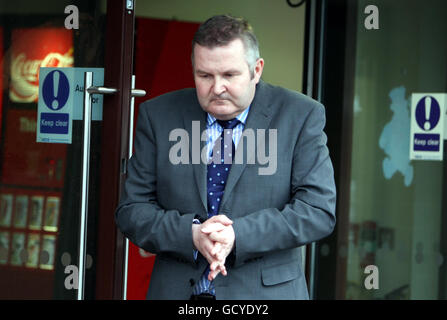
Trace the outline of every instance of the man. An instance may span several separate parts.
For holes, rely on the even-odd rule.
[[[140,108],[133,156],[129,163],[128,174],[122,198],[116,212],[116,220],[120,229],[133,243],[157,255],[147,296],[149,299],[309,299],[302,265],[301,246],[323,238],[331,233],[335,224],[335,189],[332,166],[326,144],[324,107],[316,101],[296,92],[267,84],[261,80],[264,62],[260,57],[256,38],[246,21],[226,15],[212,17],[200,26],[193,39],[192,60],[196,89],[186,89],[166,94],[143,103]],[[266,153],[274,164],[266,168]]]

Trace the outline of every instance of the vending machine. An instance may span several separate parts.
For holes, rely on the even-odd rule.
[[[44,28],[19,28],[0,29],[0,86],[3,90],[0,96],[0,244],[0,287],[8,290],[0,290],[0,297],[5,298],[33,297],[32,292],[39,292],[39,297],[52,297],[55,265],[55,258],[60,231],[61,207],[66,169],[67,146],[63,144],[37,144],[36,137],[37,106],[39,83],[39,70],[40,66],[57,67],[68,67],[73,65],[73,37],[72,32],[63,28],[50,27]],[[6,42],[7,52],[3,47]],[[20,278],[20,285],[15,284]]]

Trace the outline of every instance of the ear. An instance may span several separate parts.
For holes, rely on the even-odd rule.
[[[256,64],[254,70],[254,79],[256,84],[258,83],[262,75],[264,64],[264,60],[261,58],[259,58],[256,62]]]

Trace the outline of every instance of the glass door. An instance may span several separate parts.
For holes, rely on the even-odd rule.
[[[114,208],[117,204],[123,172],[121,167],[127,155],[128,144],[131,77],[133,64],[134,1],[117,0],[105,1],[76,1],[76,5],[69,5],[56,0],[39,1],[24,0],[14,3],[2,2],[0,8],[0,106],[0,299],[75,299],[120,298],[122,291],[122,257],[116,254],[122,252],[123,242],[116,230],[114,222]],[[39,73],[41,67],[74,68],[98,68],[104,72],[104,79],[100,85],[114,89],[109,97],[94,93],[90,138],[88,188],[85,223],[81,217],[83,193],[82,181],[84,146],[83,103],[73,105],[71,143],[54,143],[36,142],[36,132],[38,127]],[[83,94],[84,89],[82,83],[71,88]],[[55,98],[59,92],[55,81]],[[94,81],[99,79],[95,72]]]
[[[319,282],[318,297],[322,299],[332,298],[347,299],[433,300],[446,298],[446,198],[444,192],[446,187],[445,150],[443,155],[444,161],[410,160],[412,109],[412,93],[445,93],[447,88],[447,46],[445,40],[447,25],[444,13],[447,9],[447,2],[440,0],[418,1],[412,0],[374,1],[373,6],[369,1],[359,0],[327,1],[327,42],[324,75],[324,101],[329,108],[328,123],[335,133],[328,136],[338,156],[336,165],[338,193],[337,208],[337,230],[335,236],[319,245],[319,269],[324,278]],[[428,110],[428,120],[432,116]]]
[[[446,60],[447,46],[444,40],[447,24],[443,14],[447,9],[446,1],[430,0],[421,7],[419,1],[375,1],[380,14],[380,29],[370,32],[365,27],[362,11],[368,6],[368,1],[358,1],[358,25],[351,28],[357,28],[355,73],[354,77],[353,132],[348,244],[346,248],[346,299],[445,299],[445,284],[442,276],[444,272],[445,216],[443,205],[445,182],[443,161],[410,160],[410,133],[412,93],[422,92],[439,93],[446,92]],[[364,270],[367,265],[376,265],[379,271],[380,286],[373,291],[364,287]]]

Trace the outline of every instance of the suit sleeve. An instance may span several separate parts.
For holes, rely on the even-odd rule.
[[[116,222],[120,230],[133,243],[147,251],[155,254],[166,253],[194,264],[193,256],[192,223],[195,214],[181,214],[176,210],[164,210],[157,202],[157,143],[149,115],[149,105],[143,104],[140,107],[135,136],[134,153],[128,164],[128,173],[120,203],[115,213]]]
[[[244,263],[248,259],[254,258],[275,251],[297,247],[316,241],[330,234],[335,226],[335,203],[336,195],[332,164],[326,144],[327,138],[323,130],[325,123],[324,107],[319,103],[309,113],[299,134],[294,147],[292,168],[291,185],[292,194],[291,199],[282,210],[275,208],[267,208],[236,219],[235,218],[233,226],[236,238],[235,242],[234,263],[236,267]]]

